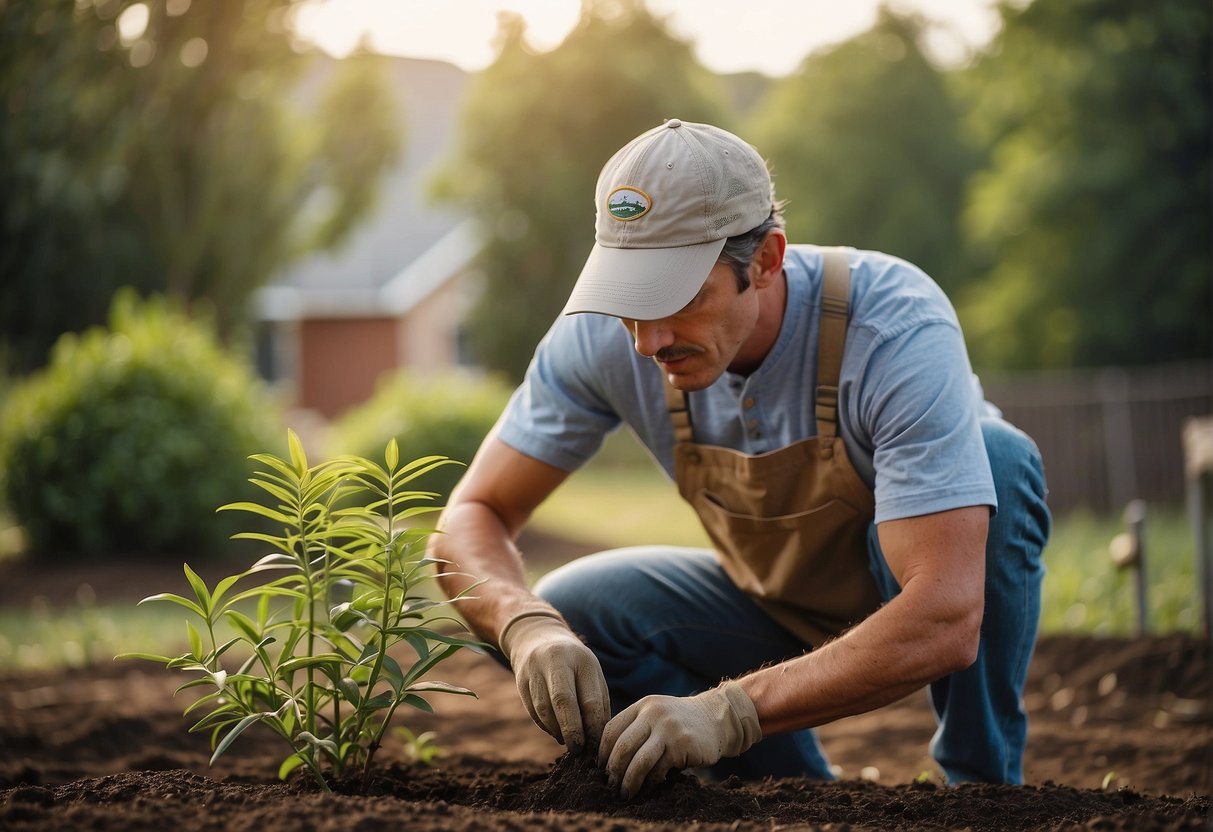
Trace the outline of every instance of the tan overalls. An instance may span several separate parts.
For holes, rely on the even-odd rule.
[[[815,404],[818,435],[762,455],[748,456],[731,449],[694,443],[691,416],[684,394],[665,381],[666,399],[675,434],[675,478],[682,496],[694,508],[713,543],[722,566],[733,582],[789,631],[815,647],[872,613],[881,601],[868,567],[867,534],[874,515],[874,496],[851,465],[837,431],[838,387],[848,320],[850,275],[846,257],[840,250],[823,251],[824,266]]]

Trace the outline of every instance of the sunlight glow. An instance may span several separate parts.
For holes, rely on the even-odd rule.
[[[539,51],[556,47],[579,20],[581,4],[573,0],[460,0],[456,3],[415,0],[315,0],[300,9],[294,23],[298,34],[338,57],[350,53],[364,38],[374,51],[403,56],[444,60],[471,72],[486,67],[495,57],[494,43],[500,11],[514,11],[526,19],[529,43]],[[693,43],[699,60],[711,70],[723,73],[758,71],[774,77],[792,73],[808,53],[866,31],[875,21],[881,0],[854,0],[845,4],[829,0],[748,0],[740,11],[737,3],[717,0],[645,0],[652,13],[665,18],[672,33]],[[935,24],[928,30],[926,46],[937,60],[950,64],[963,62],[973,48],[981,46],[993,36],[999,23],[995,0],[900,0],[887,4],[897,12],[920,13]]]
[[[145,32],[149,23],[150,15],[148,6],[143,3],[137,3],[125,9],[118,17],[116,22],[121,42],[128,46],[138,40]]]

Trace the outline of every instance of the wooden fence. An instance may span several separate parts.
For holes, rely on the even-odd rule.
[[[1213,414],[1213,361],[1137,368],[1111,368],[997,377],[982,376],[987,399],[1000,408],[1007,419],[1035,438],[1046,466],[1050,505],[1054,512],[1083,507],[1098,511],[1121,511],[1131,499],[1178,506],[1184,503],[1183,425],[1189,418]]]

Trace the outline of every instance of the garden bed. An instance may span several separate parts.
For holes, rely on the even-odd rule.
[[[259,830],[494,830],[833,829],[1207,829],[1213,766],[1209,642],[1185,636],[1109,640],[1066,636],[1040,640],[1025,701],[1032,718],[1024,787],[983,786],[941,787],[925,748],[934,727],[923,692],[877,711],[822,728],[823,743],[842,779],[832,785],[792,779],[753,784],[676,779],[645,799],[623,804],[608,791],[594,767],[560,756],[562,749],[531,724],[517,698],[511,676],[487,657],[464,651],[439,667],[436,676],[478,691],[480,699],[434,698],[437,715],[404,714],[411,730],[433,730],[445,752],[431,768],[409,760],[398,739],[380,751],[376,775],[366,784],[348,783],[326,795],[299,771],[285,784],[274,779],[283,750],[276,738],[250,729],[211,769],[206,737],[188,734],[172,691],[183,679],[147,662],[127,661],[61,671],[22,672],[0,679],[0,828],[7,830],[98,829]],[[8,567],[0,568],[0,604],[12,605],[42,590],[51,600],[71,587],[70,573]],[[119,592],[137,596],[174,586],[161,574],[116,564],[91,574],[99,596]]]

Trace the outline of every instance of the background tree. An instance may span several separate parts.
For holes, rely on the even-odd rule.
[[[562,307],[593,243],[594,187],[600,169],[614,151],[636,135],[670,117],[728,123],[724,94],[715,78],[697,64],[688,45],[676,39],[637,1],[584,3],[580,22],[556,50],[537,55],[527,47],[523,23],[516,17],[502,17],[499,58],[472,83],[463,117],[459,147],[435,185],[439,196],[462,205],[480,221],[488,238],[479,263],[486,277],[485,291],[471,315],[468,330],[476,356],[487,366],[520,378],[540,337]]]
[[[874,28],[831,49],[810,55],[794,74],[776,83],[754,114],[750,139],[771,161],[777,193],[787,201],[786,214],[791,241],[881,249],[920,265],[948,291],[959,285],[969,274],[957,220],[963,198],[965,179],[977,165],[977,152],[964,140],[960,113],[944,74],[926,58],[920,45],[925,23],[883,9]]]
[[[300,51],[289,30],[289,14],[298,0],[33,0],[0,5],[0,224],[0,331],[9,363],[22,371],[40,365],[57,335],[102,321],[116,288],[129,284],[142,293],[162,291],[184,302],[207,297],[225,328],[242,313],[248,296],[288,260],[312,248],[336,243],[373,202],[378,176],[398,153],[398,122],[378,59],[364,54],[341,63],[329,93],[301,82],[311,57]]]
[[[968,293],[961,309],[978,365],[1014,368],[1150,363],[1210,357],[1211,276],[1210,61],[1210,4],[1205,0],[1147,3],[1130,0],[1037,0],[1023,9],[1012,3],[1002,7],[1003,28],[984,58],[963,78],[976,136],[991,149],[989,166],[974,177],[965,220],[972,242],[989,265],[988,276]]]

